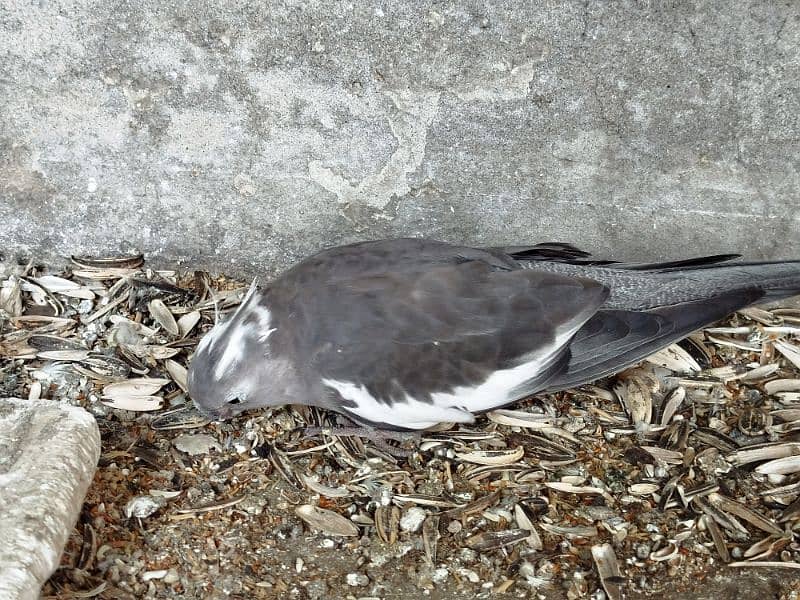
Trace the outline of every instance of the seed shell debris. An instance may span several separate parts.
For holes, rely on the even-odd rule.
[[[477,417],[475,424],[439,427],[418,437],[390,439],[383,446],[356,436],[339,435],[332,415],[316,408],[290,406],[244,414],[229,423],[211,423],[194,408],[186,392],[187,365],[197,343],[216,321],[241,302],[245,284],[202,272],[182,273],[150,269],[141,255],[111,257],[74,257],[69,271],[22,265],[0,266],[0,383],[3,395],[51,400],[85,407],[96,417],[104,442],[100,465],[67,555],[42,593],[47,596],[172,597],[180,584],[186,597],[209,597],[208,565],[239,575],[229,595],[283,597],[298,583],[285,577],[276,556],[304,547],[303,563],[292,563],[291,571],[306,582],[327,578],[313,548],[355,553],[369,583],[390,567],[417,575],[410,582],[428,595],[467,586],[473,596],[491,589],[534,596],[564,585],[567,597],[659,597],[662,583],[693,587],[719,569],[800,569],[800,309],[791,307],[747,309],[660,352],[626,372],[578,389],[543,395]],[[342,586],[314,592],[333,597],[354,595],[342,574]],[[196,454],[177,450],[174,440],[195,440]]]

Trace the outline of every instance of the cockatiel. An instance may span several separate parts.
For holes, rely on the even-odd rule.
[[[245,410],[287,404],[313,405],[336,411],[361,424],[379,428],[418,430],[444,422],[472,423],[475,413],[505,406],[533,394],[574,387],[623,370],[668,345],[744,306],[800,294],[800,262],[731,262],[738,255],[723,255],[655,264],[630,264],[598,260],[570,245],[555,243],[499,248],[472,248],[424,239],[389,239],[348,245],[325,250],[299,263],[263,288],[253,285],[234,314],[214,327],[199,343],[189,370],[189,392],[200,412],[221,420]]]

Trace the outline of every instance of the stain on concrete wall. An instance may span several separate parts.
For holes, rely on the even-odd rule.
[[[0,19],[0,250],[7,258],[22,255],[48,260],[63,254],[139,249],[161,264],[188,264],[233,272],[274,271],[321,246],[382,236],[419,235],[478,244],[566,239],[601,254],[646,259],[739,249],[752,258],[800,257],[800,9],[795,3],[641,3],[281,2],[144,2],[42,0],[6,3]]]

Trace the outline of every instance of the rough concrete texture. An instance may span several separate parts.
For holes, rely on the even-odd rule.
[[[162,263],[178,261],[235,272],[279,267],[324,245],[381,236],[422,235],[472,243],[569,240],[602,254],[651,259],[739,249],[752,258],[800,256],[800,5],[795,2],[419,2],[413,1],[350,3],[320,1],[212,2],[10,0],[0,14],[0,247],[11,257],[141,249]]]
[[[65,405],[54,401],[33,401],[13,399],[0,399],[0,514],[0,599],[38,599],[41,585],[58,566],[63,547],[76,521],[100,454],[100,434],[94,418],[82,408]]]

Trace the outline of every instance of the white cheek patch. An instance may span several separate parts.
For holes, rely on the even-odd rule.
[[[214,379],[221,380],[226,372],[234,367],[241,361],[244,356],[245,348],[245,341],[249,333],[250,329],[241,325],[238,325],[226,332],[226,337],[224,349],[214,369]]]
[[[221,353],[213,367],[212,375],[215,380],[219,381],[243,359],[246,351],[246,342],[248,338],[264,342],[275,329],[270,327],[271,321],[271,313],[267,308],[258,302],[256,281],[254,280],[239,306],[230,318],[212,328],[200,342],[195,353],[210,352],[214,349],[221,347]]]
[[[247,306],[242,305],[228,322],[220,326],[220,331],[216,333],[212,330],[209,335],[213,338],[210,347],[216,345],[224,345],[222,352],[214,368],[213,377],[219,381],[245,357],[247,339],[255,339],[263,344],[276,329],[271,327],[271,312],[265,307],[257,302]]]

